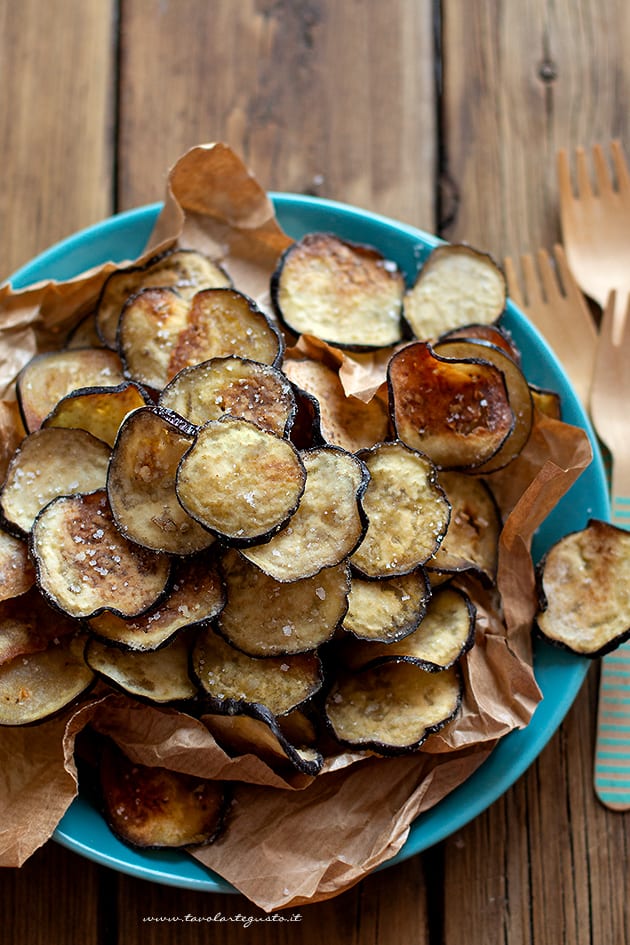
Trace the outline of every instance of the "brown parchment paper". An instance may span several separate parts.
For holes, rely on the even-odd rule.
[[[590,444],[584,431],[537,414],[531,441],[507,474],[494,474],[492,484],[505,517],[500,543],[497,587],[491,590],[470,574],[458,579],[477,607],[476,642],[463,661],[465,692],[460,716],[410,756],[385,759],[362,752],[333,751],[316,778],[271,766],[252,754],[233,758],[221,748],[202,720],[169,708],[144,705],[101,685],[88,699],[53,720],[26,729],[0,729],[0,866],[19,866],[48,839],[77,793],[76,738],[86,727],[115,740],[134,761],[234,783],[234,796],[227,829],[218,842],[191,854],[232,883],[253,902],[268,911],[329,898],[351,886],[402,849],[413,820],[465,780],[486,758],[500,737],[528,724],[541,697],[532,667],[531,628],[536,606],[534,571],[530,553],[531,538],[538,526],[591,460]],[[270,200],[247,168],[226,144],[199,145],[183,155],[169,173],[164,207],[139,262],[174,244],[201,249],[226,266],[237,286],[268,309],[269,278],[277,260],[290,241],[277,224]],[[67,333],[95,304],[104,281],[115,265],[110,262],[64,283],[47,282],[17,293],[8,286],[0,288],[0,434],[0,476],[23,433],[14,401],[14,376],[34,353],[61,346]],[[292,354],[320,357],[338,370],[346,392],[364,401],[382,395],[386,360],[382,354],[352,356],[303,336]]]

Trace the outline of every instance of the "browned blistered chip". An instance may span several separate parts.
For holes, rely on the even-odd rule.
[[[445,332],[463,325],[478,323],[491,323],[497,320],[505,307],[507,296],[507,288],[504,275],[491,257],[468,246],[459,244],[437,246],[424,263],[412,288],[406,293],[404,301],[404,315],[415,336],[421,340],[435,339]]]
[[[569,650],[588,657],[598,657],[615,648],[630,637],[630,532],[600,520],[590,520],[585,528],[565,536],[550,548],[541,563],[540,583],[541,587],[541,607],[536,619],[538,628],[545,638]]]
[[[184,298],[189,298],[199,290],[212,287],[231,287],[231,281],[227,273],[217,264],[195,250],[175,249],[166,252],[143,266],[132,266],[117,270],[110,275],[104,285],[97,307],[96,319],[99,336],[108,347],[115,348],[118,324],[123,306],[128,299],[144,288],[154,287],[173,288]]]
[[[178,500],[175,485],[178,466],[183,455],[191,447],[193,429],[180,422],[177,416],[159,408],[144,407],[130,414],[121,426],[112,454],[107,479],[107,493],[116,524],[123,536],[151,550],[175,554],[191,554],[208,547],[215,541],[214,537],[187,513]]]
[[[266,430],[282,435],[289,434],[296,410],[296,403],[292,388],[286,376],[278,369],[270,365],[237,356],[230,356],[208,360],[181,370],[162,391],[159,398],[159,404],[176,412],[193,424],[200,426],[209,420],[215,420],[226,414],[250,420]]]
[[[29,556],[27,541],[10,534],[0,527],[0,602],[22,595],[32,587],[35,579],[33,566]]]
[[[18,597],[0,601],[0,665],[18,657],[45,650],[53,641],[67,635],[76,633],[77,625],[73,620],[48,605],[36,587],[32,587]]]
[[[358,639],[381,641],[387,643],[401,639],[413,631],[424,617],[430,592],[427,576],[421,567],[409,574],[376,580],[365,580],[353,574],[350,591],[348,611],[344,619],[343,629]]]
[[[288,248],[280,261],[271,281],[271,298],[278,315],[291,331],[297,334],[309,334],[341,347],[362,348],[377,348],[397,343],[402,337],[402,302],[404,283],[402,274],[395,264],[388,261],[374,248],[348,242],[328,233],[310,233]]]
[[[396,441],[378,445],[360,454],[368,469],[370,477],[363,500],[363,506],[369,523],[366,533],[351,559],[351,564],[368,579],[406,574],[424,564],[437,550],[446,532],[450,515],[450,507],[445,495],[438,483],[435,466],[427,456]]]
[[[136,384],[127,381],[115,387],[102,387],[79,389],[63,397],[43,422],[42,427],[57,427],[83,429],[113,447],[121,423],[130,412],[151,402],[147,393]]]
[[[101,348],[79,348],[36,355],[27,363],[18,376],[16,389],[18,402],[26,429],[30,432],[37,430],[59,401],[73,390],[88,387],[115,387],[125,380],[120,359],[115,352]]]
[[[192,658],[192,670],[206,696],[211,710],[232,714],[236,712],[247,712],[248,706],[263,705],[274,715],[282,715],[301,705],[315,694],[322,686],[322,672],[320,660],[315,653],[295,654],[264,658],[252,657],[236,649],[224,640],[211,627],[200,631],[193,649]]]
[[[129,377],[152,388],[161,389],[182,369],[216,357],[235,355],[269,364],[277,364],[282,354],[282,342],[278,331],[252,299],[233,289],[210,289],[200,291],[189,301],[170,289],[143,289],[126,303],[120,318],[118,338],[120,353]]]
[[[362,507],[362,499],[368,476],[365,465],[355,455],[334,447],[324,446],[303,453],[302,458],[307,475],[305,490],[297,510],[289,524],[266,544],[243,549],[242,553],[265,573],[282,582],[290,582],[315,575],[325,567],[333,567],[346,559],[358,544],[365,531],[366,525]]]
[[[154,703],[162,704],[188,701],[195,697],[197,689],[189,674],[189,639],[184,635],[179,635],[165,646],[153,651],[135,652],[93,638],[88,641],[85,654],[86,661],[92,670],[113,686],[132,696]]]
[[[225,581],[227,603],[218,618],[217,625],[220,632],[231,644],[252,656],[264,656],[310,651],[332,638],[346,611],[348,604],[349,574],[345,564],[323,569],[315,576],[288,584],[279,582],[264,573],[235,551],[228,551],[221,560],[221,572]]]
[[[83,495],[61,496],[49,503],[38,515],[31,534],[31,547],[36,567],[38,586],[51,603],[73,617],[89,617],[107,608],[123,616],[132,616],[147,610],[165,593],[170,570],[170,557],[146,550],[130,542],[121,535],[114,522],[105,490]]]
[[[252,715],[203,715],[203,722],[224,750],[233,755],[251,754],[263,760],[271,767],[280,768],[286,767],[287,763],[302,773],[313,776],[320,772],[323,762],[323,756],[312,746],[294,742],[284,733],[281,723],[285,717],[277,718],[261,705],[251,708]]]
[[[374,397],[367,403],[352,395],[346,395],[338,374],[322,362],[311,359],[289,359],[284,362],[283,370],[293,383],[299,388],[314,396],[318,401],[321,434],[327,442],[352,452],[371,446],[385,439],[389,431],[389,418],[386,404],[379,397]]]
[[[451,517],[446,535],[439,549],[426,566],[432,571],[455,572],[471,569],[478,570],[493,580],[496,576],[499,536],[502,525],[500,512],[489,486],[480,478],[458,471],[444,471],[439,474],[439,481],[451,505]]]
[[[427,453],[440,468],[471,469],[480,467],[498,452],[514,428],[515,420],[502,372],[494,365],[480,358],[452,359],[440,356],[426,342],[416,342],[400,350],[390,361],[388,375],[392,417],[398,437],[409,446]]]
[[[46,504],[57,496],[102,489],[105,485],[110,454],[110,447],[84,430],[55,428],[37,430],[25,438],[11,461],[5,482],[0,493],[0,507],[7,522],[19,529],[25,534],[29,532],[37,515]]]

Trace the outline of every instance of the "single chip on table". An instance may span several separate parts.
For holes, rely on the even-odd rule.
[[[130,760],[113,742],[107,742],[101,755],[99,776],[106,818],[113,832],[123,841],[133,846],[147,849],[176,848],[209,844],[219,836],[223,827],[228,805],[226,786],[223,782],[201,778],[162,767],[139,764]]]
[[[134,697],[157,704],[184,702],[194,699],[198,691],[189,674],[189,639],[181,633],[165,646],[153,651],[135,652],[91,638],[86,646],[85,659],[92,670],[110,684]]]
[[[458,471],[442,471],[439,475],[439,481],[446,494],[451,506],[451,516],[448,529],[440,548],[426,566],[430,571],[455,572],[472,569],[480,572],[493,581],[496,577],[499,537],[502,526],[500,510],[490,488],[483,479]]]
[[[226,416],[218,420],[210,421],[200,428],[189,450],[184,455],[177,470],[176,487],[179,501],[191,516],[206,528],[226,541],[243,547],[249,544],[265,541],[286,525],[298,507],[306,483],[306,472],[298,451],[289,440],[262,429],[250,421]]]
[[[188,298],[201,289],[216,287],[231,287],[231,279],[221,266],[195,250],[187,249],[172,249],[154,258],[142,266],[132,266],[114,271],[105,282],[97,305],[96,318],[97,329],[103,343],[112,348],[116,347],[118,322],[125,302],[143,288],[156,287],[173,288],[183,297]]]
[[[427,453],[440,469],[478,469],[497,454],[514,429],[515,420],[503,374],[495,365],[481,358],[450,359],[437,354],[427,342],[415,342],[396,353],[390,361],[388,369],[388,384],[390,395],[390,409],[397,436],[409,446]]]
[[[238,291],[230,289],[210,289],[200,291],[189,300],[168,289],[155,288],[142,290],[125,304],[121,315],[118,332],[119,349],[128,377],[152,388],[161,389],[184,368],[215,358],[235,355],[275,366],[281,360],[283,345],[281,334],[253,300]]]
[[[208,547],[215,541],[214,537],[185,511],[178,499],[176,489],[176,474],[182,457],[192,444],[194,428],[187,425],[174,413],[155,407],[143,407],[129,414],[121,426],[112,453],[107,478],[107,493],[113,515],[121,534],[130,540],[151,550],[181,555],[192,554]]]
[[[37,515],[55,497],[81,492],[89,492],[101,489],[105,486],[111,450],[107,444],[83,430],[56,428],[36,430],[25,438],[11,460],[5,481],[0,494],[0,507],[7,522],[25,534],[29,532]]]
[[[365,464],[355,455],[335,447],[323,446],[301,453],[306,473],[306,486],[298,508],[289,525],[272,538],[268,543],[243,549],[242,554],[264,572],[280,582],[291,582],[316,575],[324,568],[334,567],[345,560],[357,546],[365,532],[366,522],[361,501],[369,478]]]
[[[220,566],[226,589],[226,605],[217,619],[218,630],[233,646],[252,656],[270,656],[311,651],[331,639],[344,616],[348,605],[349,573],[346,563],[320,570],[317,575],[287,584],[276,581],[249,562],[238,551],[230,550],[223,556]]]
[[[25,725],[40,721],[53,715],[77,699],[94,682],[94,674],[84,661],[86,634],[66,634],[52,640],[45,649],[17,656],[0,665],[0,725]]]
[[[34,356],[24,367],[17,378],[16,394],[26,431],[32,432],[38,429],[60,400],[74,390],[87,387],[115,387],[125,381],[121,360],[115,352],[101,348],[77,348],[73,349],[43,353]]]
[[[591,519],[584,528],[563,537],[549,549],[540,564],[540,588],[541,604],[536,619],[538,630],[547,640],[571,651],[587,657],[597,658],[616,648],[630,636],[630,532],[603,521]]]
[[[0,527],[0,602],[22,595],[32,587],[35,581],[34,568],[30,559],[27,542],[23,539],[15,536]]]
[[[343,663],[351,670],[357,670],[369,665],[374,665],[391,660],[401,660],[419,665],[428,672],[438,672],[451,667],[470,649],[474,642],[476,612],[471,600],[464,592],[450,586],[442,586],[434,591],[426,609],[426,613],[415,629],[401,640],[385,643],[349,640],[344,643],[342,654]]]
[[[454,328],[473,323],[493,323],[499,318],[505,307],[507,299],[507,285],[503,272],[489,255],[462,244],[445,244],[434,248],[421,267],[414,285],[404,295],[404,316],[414,335],[420,340],[433,339]]]
[[[352,452],[371,446],[387,437],[389,430],[389,416],[387,406],[380,397],[374,397],[367,403],[352,395],[346,395],[338,373],[323,363],[310,359],[287,359],[282,367],[287,376],[297,387],[314,396],[318,402],[321,434],[327,442]]]
[[[424,616],[431,594],[427,576],[423,568],[418,568],[408,574],[376,580],[366,580],[356,575],[352,576],[348,610],[343,623],[343,629],[356,638],[390,643],[401,639],[414,631]]]
[[[264,706],[256,706],[250,710],[253,715],[203,715],[203,722],[224,750],[233,755],[251,754],[267,763],[272,768],[285,767],[288,763],[299,772],[312,776],[318,774],[323,764],[323,757],[317,749],[308,745],[294,744],[284,733],[277,719]]]
[[[84,388],[74,391],[62,398],[42,424],[44,428],[55,427],[83,429],[113,447],[120,426],[125,417],[134,410],[151,403],[149,396],[139,385],[127,381],[115,387]]]
[[[96,638],[132,651],[153,651],[164,645],[184,628],[206,624],[216,617],[225,604],[225,592],[214,556],[207,552],[192,556],[182,557],[174,561],[167,595],[143,614],[130,618],[124,618],[110,611],[105,611],[87,620],[87,628]]]
[[[402,300],[404,292],[404,278],[397,266],[383,257],[375,248],[345,241],[329,233],[309,233],[288,248],[281,258],[271,280],[271,299],[279,318],[295,334],[310,334],[335,345],[357,349],[384,347],[398,343],[402,337]]]
[[[171,557],[146,550],[130,542],[121,535],[114,522],[105,491],[101,490],[90,494],[61,496],[51,501],[37,516],[31,534],[31,549],[36,568],[37,584],[48,601],[72,617],[85,618],[107,609],[123,616],[134,616],[148,609],[163,596],[167,587],[171,564]]]
[[[450,508],[448,501],[438,481],[436,468],[428,457],[397,440],[378,445],[360,454],[371,476],[363,498],[363,505],[368,521],[367,530],[360,544],[351,557],[351,563],[365,578],[378,578],[408,574],[427,562],[440,546],[449,524]]]
[[[322,670],[320,660],[316,653],[294,654],[275,657],[252,657],[233,647],[209,626],[201,630],[193,647],[192,658],[193,673],[205,694],[208,705],[211,711],[227,714],[247,713],[252,706],[263,705],[275,716],[282,715],[301,705],[318,692],[322,684]]]
[[[45,650],[53,642],[77,631],[77,625],[75,621],[51,607],[44,599],[36,587],[32,587],[18,597],[0,601],[0,665],[16,658]]]
[[[326,699],[325,708],[326,721],[336,739],[342,744],[355,748],[369,749],[378,754],[393,755],[417,750],[429,735],[438,731],[456,716],[461,703],[462,687],[460,675],[456,667],[433,673],[427,672],[419,665],[403,661],[391,660],[375,666],[369,666],[353,673],[342,673],[335,681]]]
[[[200,426],[209,420],[215,420],[226,414],[250,420],[263,429],[285,436],[290,432],[296,410],[296,402],[290,382],[280,370],[270,365],[233,355],[226,357],[216,358],[185,368],[174,377],[161,392],[159,399],[160,405],[176,412],[193,424]]]

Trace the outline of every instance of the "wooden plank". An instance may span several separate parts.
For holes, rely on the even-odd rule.
[[[23,0],[0,4],[0,80],[5,106],[0,111],[0,156],[4,180],[11,184],[0,188],[0,238],[2,249],[0,280],[48,245],[111,213],[112,121],[114,0]]]
[[[165,3],[160,0],[131,0],[123,5],[121,57],[120,152],[119,206],[124,208],[162,198],[165,171],[187,147],[206,141],[225,140],[243,157],[266,189],[313,193],[357,204],[432,230],[434,226],[435,111],[433,65],[432,5],[430,0],[395,0],[387,4],[326,0],[311,3],[275,2],[186,0],[185,4]]]

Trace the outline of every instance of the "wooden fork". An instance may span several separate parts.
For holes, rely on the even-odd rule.
[[[561,149],[557,156],[557,169],[559,189],[561,226],[568,263],[581,289],[603,309],[606,304],[611,290],[617,290],[619,305],[630,288],[630,178],[621,143],[615,139],[610,145],[614,180],[611,175],[609,162],[601,145],[595,145],[592,149],[594,176],[592,181],[585,148],[577,147],[575,157],[576,187],[574,192],[567,149]],[[623,317],[623,312],[617,309],[614,320],[616,334]]]
[[[612,457],[611,486],[611,523],[626,529],[630,529],[630,443],[628,424],[628,407],[630,403],[630,294],[624,298],[622,306],[615,305],[614,293],[610,294],[603,314],[590,399],[592,420],[599,435],[609,449]],[[602,659],[594,775],[595,790],[603,804],[617,810],[630,810],[630,641]],[[620,310],[622,314],[618,333],[613,338],[613,318]]]
[[[510,297],[524,312],[545,338],[564,367],[582,403],[587,407],[597,339],[596,328],[585,299],[570,270],[561,245],[555,245],[552,258],[545,249],[539,249],[536,255],[536,263],[530,254],[521,256],[524,291],[522,293],[513,260],[509,257],[504,260],[504,268]]]

